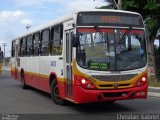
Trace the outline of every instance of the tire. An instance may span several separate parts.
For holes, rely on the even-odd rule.
[[[24,71],[23,73],[22,71],[21,76],[21,85],[22,89],[27,89],[27,85],[25,83]]]
[[[56,79],[54,79],[51,84],[51,98],[54,102],[56,104],[60,105],[64,105],[65,104],[65,100],[63,100],[63,99],[59,97],[59,92],[58,85]]]

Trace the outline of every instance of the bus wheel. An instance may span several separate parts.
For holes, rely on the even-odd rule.
[[[21,78],[21,85],[22,89],[26,89],[27,87],[26,83],[25,85],[25,80],[24,73],[22,71]]]
[[[51,83],[51,97],[55,104],[62,105],[66,104],[65,103],[65,100],[61,99],[59,96],[59,92],[58,85],[56,80],[52,80],[54,81]]]

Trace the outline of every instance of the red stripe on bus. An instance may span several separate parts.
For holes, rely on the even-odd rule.
[[[98,31],[94,28],[78,28],[78,31],[81,32],[96,32]],[[103,32],[108,32],[109,33],[113,32],[113,29],[108,29],[104,28],[106,29],[103,28],[99,29]]]
[[[142,30],[132,30],[131,29],[130,34],[144,34],[144,31]],[[123,29],[125,30],[120,30],[120,32],[125,33],[130,31],[127,29]]]
[[[94,28],[78,28],[78,32],[96,32],[98,31]],[[144,34],[144,31],[142,30],[131,30],[131,32],[129,33],[134,34]],[[115,30],[113,29],[111,29],[101,28],[100,30],[103,32],[111,33]],[[119,31],[123,33],[130,31],[127,29],[124,29],[122,30]]]

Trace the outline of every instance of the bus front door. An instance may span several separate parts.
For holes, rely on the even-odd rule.
[[[67,81],[66,86],[66,95],[69,99],[73,99],[74,93],[73,78],[73,71],[72,56],[72,49],[71,42],[71,38],[73,34],[73,30],[67,30],[65,34],[66,34],[66,42],[65,46],[66,44],[65,49],[66,53],[65,54],[66,58],[65,56],[66,60],[65,58],[65,73],[66,83]]]

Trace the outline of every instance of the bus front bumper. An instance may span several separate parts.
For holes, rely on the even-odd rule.
[[[84,89],[83,87],[79,86],[75,86],[74,93],[76,93],[74,97],[75,99],[74,98],[75,103],[85,103],[100,102],[115,101],[120,100],[137,99],[145,99],[147,98],[148,90],[148,84],[143,85],[145,86],[140,87],[136,87],[123,89],[109,90],[92,90]]]

